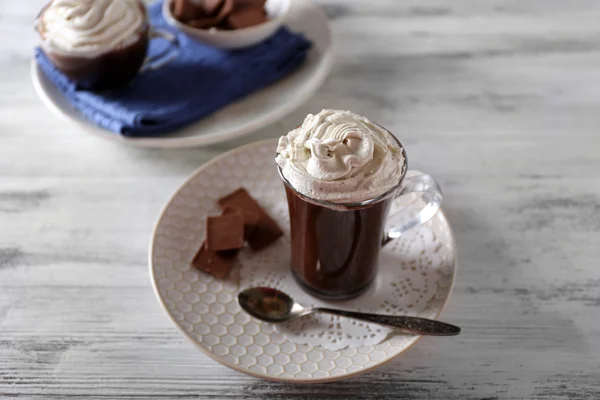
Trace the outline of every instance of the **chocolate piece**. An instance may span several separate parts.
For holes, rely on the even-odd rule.
[[[218,278],[225,278],[235,263],[235,255],[237,254],[237,250],[233,251],[219,252],[210,251],[206,249],[206,242],[204,242],[197,253],[192,262],[192,265],[205,272]]]
[[[258,215],[249,211],[234,207],[230,206],[223,207],[223,215],[232,214],[232,213],[241,215],[243,219],[244,225],[244,238],[247,240],[252,232],[253,232],[260,218]]]
[[[250,246],[254,250],[260,250],[266,247],[283,235],[283,232],[277,224],[264,210],[258,203],[244,188],[241,188],[218,200],[219,207],[224,210],[227,206],[238,208],[256,214],[259,218],[255,228],[249,236],[247,240]]]
[[[223,4],[225,0],[203,0],[201,3],[201,7],[204,14],[207,15],[215,15]]]
[[[266,22],[267,18],[264,9],[248,8],[237,10],[232,13],[226,18],[226,22],[228,26],[232,29],[241,29],[260,24]]]
[[[206,29],[218,26],[234,9],[234,0],[223,0],[223,3],[217,15],[213,16],[203,16],[201,15],[192,20],[187,22],[187,24],[193,27],[201,29]]]
[[[206,221],[206,248],[210,251],[235,250],[242,248],[244,243],[244,221],[241,213],[231,213],[229,214],[213,217],[208,217]]]
[[[237,0],[236,3],[236,11],[237,9],[246,8],[251,8],[264,9],[265,4],[267,0]]]
[[[234,10],[235,4],[235,0],[224,0],[224,2],[218,13],[218,18],[219,16],[221,22],[223,20]]]
[[[201,29],[217,28],[220,29],[240,29],[266,22],[267,18],[264,8],[266,0],[171,0],[171,10],[176,19],[190,26]]]
[[[201,14],[197,8],[188,0],[175,0],[171,3],[171,7],[172,12],[176,19],[182,22],[186,22],[200,17]]]
[[[204,29],[208,29],[217,26],[221,21],[221,19],[217,16],[213,17],[204,17],[191,20],[186,22],[186,24],[195,28]]]

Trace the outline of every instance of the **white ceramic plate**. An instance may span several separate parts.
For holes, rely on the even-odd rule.
[[[238,269],[233,269],[228,280],[219,280],[193,268],[190,263],[204,238],[204,223],[206,216],[219,214],[216,200],[243,185],[287,231],[287,206],[284,189],[276,170],[273,158],[276,140],[266,140],[235,149],[208,162],[192,174],[166,205],[154,229],[149,251],[149,267],[154,289],[160,303],[177,328],[196,346],[213,359],[235,370],[268,380],[311,383],[337,380],[366,372],[384,364],[405,351],[418,341],[418,336],[398,334],[390,336],[377,345],[331,351],[320,347],[293,343],[276,331],[273,325],[250,318],[237,304],[236,297],[240,290]],[[419,316],[437,319],[448,299],[454,282],[456,263],[454,239],[449,224],[442,212],[438,212],[432,220],[408,233],[405,241],[418,241],[418,236],[428,232],[437,238],[438,244],[423,253],[434,253],[443,248],[449,256],[445,266],[444,278],[439,281],[434,295]],[[402,246],[391,246],[390,250],[396,256],[402,257]],[[261,262],[258,255],[255,259],[244,257],[245,263]],[[391,258],[393,265],[398,261]]]
[[[228,140],[251,133],[279,120],[299,107],[313,95],[323,83],[330,71],[333,60],[331,37],[328,20],[324,11],[309,0],[295,0],[284,22],[292,31],[304,33],[313,43],[313,47],[309,53],[306,62],[294,73],[278,82],[262,90],[236,102],[203,119],[196,123],[173,133],[151,138],[128,138],[100,128],[87,121],[75,108],[71,106],[41,71],[34,59],[31,64],[31,77],[36,91],[43,102],[52,112],[62,119],[79,125],[84,132],[122,143],[151,148],[176,148],[208,145]]]

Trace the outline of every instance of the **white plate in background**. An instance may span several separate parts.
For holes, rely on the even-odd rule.
[[[103,129],[90,122],[64,98],[62,94],[48,79],[39,68],[34,59],[31,64],[31,77],[36,91],[44,104],[61,119],[78,125],[84,132],[118,142],[142,147],[157,148],[177,148],[203,146],[221,142],[252,133],[281,119],[299,107],[313,95],[324,82],[330,71],[333,61],[331,34],[328,20],[324,11],[309,0],[294,0],[284,23],[293,31],[302,33],[314,43],[304,64],[297,70],[283,79],[263,89],[227,106],[213,114],[199,121],[172,133],[146,138],[129,138]]]

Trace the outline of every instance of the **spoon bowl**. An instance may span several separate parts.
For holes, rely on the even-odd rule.
[[[437,336],[452,336],[457,335],[462,331],[459,327],[439,321],[416,317],[384,315],[358,312],[325,308],[312,308],[304,307],[295,301],[287,294],[274,288],[262,287],[255,287],[244,290],[238,294],[238,302],[245,311],[252,316],[263,321],[273,323],[283,323],[313,313],[320,312],[359,320],[391,327],[410,334]]]
[[[256,318],[267,322],[276,323],[288,321],[299,317],[305,314],[305,308],[295,302],[290,296],[285,293],[275,289],[266,287],[254,287],[240,292],[238,296],[238,303],[247,313]]]

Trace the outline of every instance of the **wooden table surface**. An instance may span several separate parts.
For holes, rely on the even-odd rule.
[[[123,147],[89,136],[53,116],[37,98],[30,82],[29,65],[35,40],[31,22],[45,0],[17,1],[0,0],[0,398],[48,399],[81,398],[162,399],[353,399],[599,399],[600,389],[600,3],[592,0],[452,0],[322,1],[332,21],[337,62],[328,81],[308,103],[282,121],[245,138],[205,148],[159,151]],[[359,377],[336,383],[304,386],[266,382],[234,372],[201,354],[176,330],[155,299],[148,274],[147,251],[151,230],[161,207],[190,172],[215,155],[245,143],[286,133],[309,113],[325,108],[351,109],[391,128],[405,143],[412,166],[435,174],[445,191],[445,209],[456,234],[459,257],[458,283],[443,317],[465,328],[458,338],[426,338],[391,365]]]

